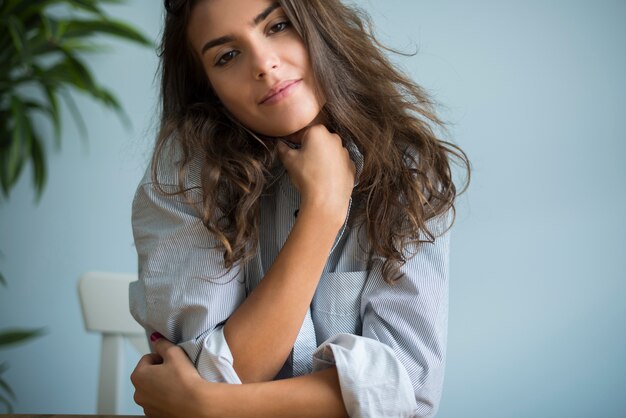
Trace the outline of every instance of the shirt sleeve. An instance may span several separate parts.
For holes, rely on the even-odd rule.
[[[436,236],[435,241],[420,244],[414,254],[401,269],[402,276],[393,286],[386,283],[382,276],[382,259],[375,259],[363,292],[361,302],[362,335],[340,334],[332,337],[318,347],[313,357],[313,370],[317,371],[336,365],[345,406],[351,417],[432,417],[437,413],[443,382],[447,339],[449,239],[448,227],[451,217],[447,214],[429,221],[429,225]]]
[[[224,267],[223,254],[214,235],[207,230],[195,210],[182,195],[165,195],[149,182],[139,186],[134,199],[132,216],[133,230],[139,265],[139,280],[130,286],[130,310],[135,319],[150,333],[157,331],[183,348],[204,379],[215,382],[241,383],[233,367],[233,357],[223,333],[223,325],[245,298],[245,287],[242,269],[237,265],[229,271]]]

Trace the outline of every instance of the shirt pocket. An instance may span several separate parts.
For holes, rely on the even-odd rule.
[[[368,271],[358,271],[354,272],[336,272],[323,274],[317,289],[311,305],[311,313],[315,328],[316,341],[318,346],[329,338],[340,333],[346,333],[358,335],[362,335],[362,323],[360,315],[361,296],[368,275]]]
[[[311,306],[312,310],[323,313],[342,316],[342,315],[351,316],[360,313],[361,297],[366,279],[368,275],[368,271],[355,271],[353,272],[338,272],[324,273],[321,278]]]

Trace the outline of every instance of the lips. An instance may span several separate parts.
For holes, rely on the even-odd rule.
[[[274,85],[266,94],[261,100],[258,104],[263,104],[278,94],[282,91],[288,88],[294,84],[300,81],[299,79],[295,79],[289,80],[279,82]]]

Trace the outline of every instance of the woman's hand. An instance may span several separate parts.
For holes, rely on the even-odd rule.
[[[206,382],[198,373],[184,351],[155,332],[152,337],[155,353],[147,354],[142,357],[131,375],[131,380],[135,388],[134,401],[143,408],[145,415],[150,418],[171,417],[193,417],[210,416],[216,409],[212,403],[212,399],[219,399],[219,390],[225,384]]]
[[[324,125],[319,124],[308,127],[301,135],[301,148],[296,150],[279,141],[277,145],[280,159],[287,170],[293,184],[300,192],[302,205],[301,210],[308,205],[312,205],[319,209],[328,210],[328,214],[336,214],[342,225],[347,212],[349,199],[353,190],[355,177],[355,167],[346,148],[342,146],[341,138],[336,134],[330,133]]]
[[[149,418],[204,418],[245,416],[250,417],[305,416],[345,416],[346,412],[343,402],[336,368],[334,367],[305,376],[268,382],[245,384],[212,383],[205,380],[199,375],[183,350],[158,334],[154,334],[151,338],[155,352],[142,357],[131,375],[131,380],[135,388],[135,400],[144,410],[145,415]]]

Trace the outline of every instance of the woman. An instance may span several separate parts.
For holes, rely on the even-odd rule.
[[[379,49],[361,15],[338,0],[165,0],[166,14],[161,50],[162,122],[150,169],[139,186],[133,205],[133,225],[139,260],[139,281],[131,286],[131,312],[152,336],[155,353],[142,358],[132,376],[136,400],[149,416],[360,416],[365,417],[434,416],[440,397],[445,362],[448,274],[448,230],[452,222],[457,191],[451,179],[450,160],[455,157],[468,164],[463,151],[434,137],[433,128],[441,125],[425,93],[393,67]]]

